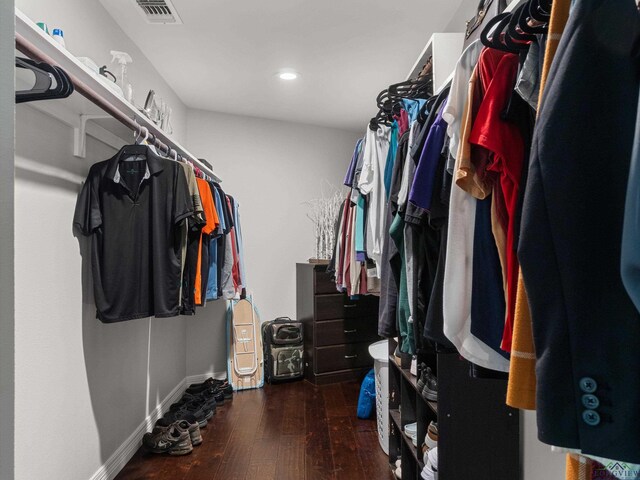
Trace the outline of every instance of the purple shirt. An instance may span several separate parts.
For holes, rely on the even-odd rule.
[[[356,144],[353,155],[344,180],[344,185],[352,188],[357,163],[361,146],[363,139],[359,139]]]
[[[409,201],[413,204],[425,210],[430,210],[433,192],[436,171],[444,144],[447,125],[442,116],[442,107],[430,129],[419,160],[409,195]]]

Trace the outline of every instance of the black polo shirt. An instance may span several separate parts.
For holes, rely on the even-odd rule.
[[[195,212],[183,169],[177,162],[160,158],[145,146],[126,146],[110,159],[93,165],[78,198],[73,224],[84,235],[91,237],[92,265],[97,318],[106,323],[149,317],[169,317],[179,314],[181,263],[181,245],[180,223]]]

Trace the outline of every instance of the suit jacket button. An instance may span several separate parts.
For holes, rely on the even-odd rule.
[[[601,420],[600,416],[596,411],[592,410],[585,410],[582,415],[583,421],[588,425],[593,427],[599,425]]]
[[[597,389],[597,383],[593,378],[587,377],[585,377],[580,380],[579,385],[581,390],[586,393],[590,394],[594,393]]]
[[[582,403],[585,408],[590,409],[594,409],[594,410],[598,408],[600,404],[598,397],[592,394],[586,394],[582,396]]]

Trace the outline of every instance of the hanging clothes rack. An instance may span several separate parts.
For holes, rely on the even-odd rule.
[[[112,93],[97,79],[72,55],[54,42],[16,7],[16,48],[23,54],[34,60],[40,61],[62,68],[67,74],[77,92],[122,124],[136,133],[140,132],[142,127],[146,128],[149,133],[148,143],[168,154],[174,152],[216,182],[221,183],[221,179],[205,164],[179,144],[171,139],[168,135],[134,107],[123,99]],[[124,109],[115,104],[128,107]]]

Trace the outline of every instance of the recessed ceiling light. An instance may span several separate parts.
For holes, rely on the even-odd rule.
[[[289,81],[297,79],[300,75],[298,73],[292,70],[282,70],[277,74],[280,79],[283,80]]]

